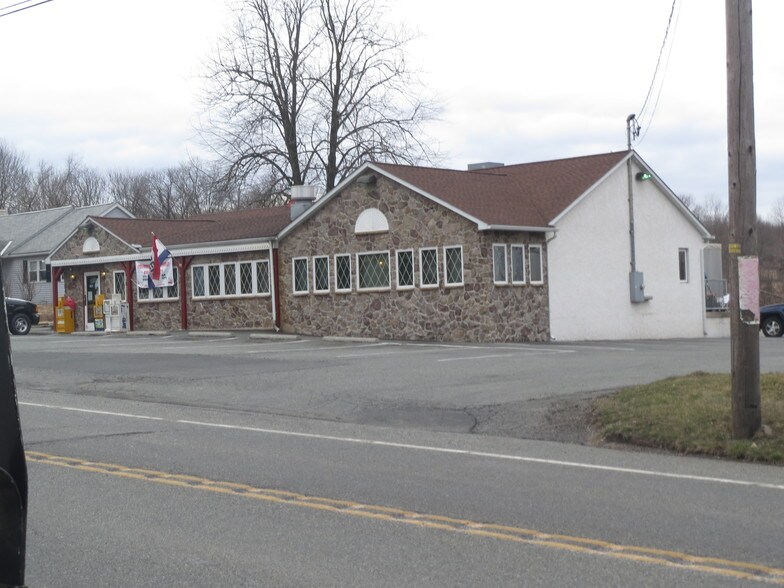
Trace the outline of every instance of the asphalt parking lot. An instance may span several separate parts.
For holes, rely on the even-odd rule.
[[[727,339],[493,345],[341,340],[266,336],[246,332],[224,333],[175,333],[158,336],[98,335],[59,335],[39,330],[36,335],[11,338],[20,397],[37,390],[69,395],[113,398],[310,419],[454,432],[472,432],[504,436],[579,441],[584,440],[581,430],[569,430],[574,413],[594,396],[620,387],[696,371],[730,372],[730,345]],[[784,370],[784,340],[760,339],[762,371]]]

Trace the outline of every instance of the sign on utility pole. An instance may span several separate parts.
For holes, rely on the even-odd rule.
[[[759,284],[756,200],[756,155],[754,117],[752,35],[752,0],[726,0],[727,86],[729,198],[729,218],[730,240],[729,247],[730,269],[729,276],[732,378],[732,434],[735,439],[751,438],[761,425],[759,343]]]

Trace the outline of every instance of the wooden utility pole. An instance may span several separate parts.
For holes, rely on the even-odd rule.
[[[759,345],[759,278],[757,262],[756,166],[754,115],[752,34],[752,0],[726,0],[727,83],[728,139],[730,258],[729,292],[730,302],[732,378],[732,434],[735,439],[751,438],[761,425]]]

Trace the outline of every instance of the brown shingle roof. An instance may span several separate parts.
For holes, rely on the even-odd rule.
[[[627,156],[628,151],[470,171],[466,171],[387,164],[373,164],[379,168],[466,213],[471,216],[490,225],[546,227],[563,211]]]
[[[252,239],[274,238],[290,221],[290,209],[286,206],[272,207],[206,214],[182,220],[93,218],[92,220],[130,244],[139,244],[145,247],[151,246],[151,233],[153,233],[168,247],[180,245]]]

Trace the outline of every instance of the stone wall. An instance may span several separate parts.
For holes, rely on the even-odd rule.
[[[185,274],[189,329],[273,329],[271,295],[226,298],[192,299],[192,276],[190,267]],[[139,300],[137,287],[132,287],[133,299],[134,330],[178,330],[182,328],[180,304],[180,298],[157,300]],[[101,263],[98,257],[95,264],[75,266],[71,268],[64,268],[65,292],[77,302],[77,310],[75,314],[75,330],[84,331],[84,274],[90,272],[101,272],[101,292],[108,295],[114,291],[113,272],[123,270],[121,263]],[[81,259],[89,257],[82,252],[84,241],[90,236],[96,237],[101,247],[99,257],[137,253],[99,227],[94,227],[93,231],[79,230],[56,254],[53,259]],[[233,254],[213,255],[195,257],[191,265],[252,260],[266,260],[270,254],[266,251],[258,251]],[[182,274],[179,279],[180,288],[184,282]]]
[[[188,269],[187,300],[189,307],[189,329],[273,329],[272,308],[272,295],[258,295],[243,297],[203,299],[193,299],[192,294],[192,272]],[[190,266],[214,263],[257,260],[269,260],[269,251],[257,251],[226,255],[200,256],[195,258]],[[270,288],[274,278],[270,274]]]
[[[518,341],[544,341],[549,339],[549,323],[546,254],[546,245],[542,234],[479,232],[475,224],[447,209],[382,176],[375,185],[351,184],[280,242],[280,288],[283,331],[312,335],[338,335],[376,337],[388,339],[493,342]],[[492,248],[493,243],[538,244],[543,246],[544,285],[493,285]],[[352,254],[373,251],[390,251],[391,288],[386,292],[357,292],[356,257],[352,255],[352,292],[335,293],[335,254]],[[434,289],[419,288],[419,248],[438,247],[439,287]],[[463,286],[449,287],[444,285],[443,246],[463,247]],[[395,251],[413,249],[417,288],[404,290],[396,289]],[[389,231],[355,236],[355,223],[360,212],[375,207],[384,214],[389,224]],[[330,293],[313,294],[313,255],[330,255]],[[293,295],[293,257],[309,257],[309,294]]]

